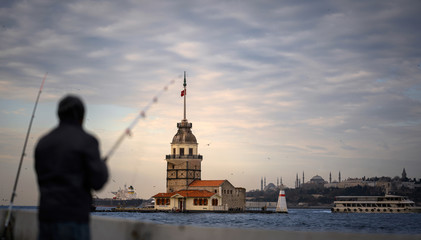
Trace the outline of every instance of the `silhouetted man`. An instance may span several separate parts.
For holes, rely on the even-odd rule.
[[[78,97],[69,95],[63,98],[60,102],[58,108],[59,125],[39,140],[35,150],[35,165],[40,193],[38,218],[39,222],[39,239],[90,239],[89,216],[92,202],[91,189],[98,190],[103,187],[108,177],[108,173],[106,165],[100,158],[98,143],[97,139],[83,130],[82,126],[85,112],[83,103]]]

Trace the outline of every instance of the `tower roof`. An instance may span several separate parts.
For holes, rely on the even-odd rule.
[[[174,137],[173,136],[172,144],[188,143],[192,143],[197,144],[197,142],[196,138],[193,134],[191,130],[192,126],[192,123],[190,123],[186,120],[184,118],[181,123],[177,123],[178,130]]]

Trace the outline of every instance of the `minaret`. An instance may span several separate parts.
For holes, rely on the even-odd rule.
[[[261,191],[263,191],[263,177],[261,177]]]
[[[333,182],[332,181],[331,171],[329,174],[329,183]]]
[[[341,172],[339,170],[339,175],[338,178],[339,176],[338,182],[341,182]]]
[[[167,192],[173,192],[188,189],[188,185],[195,180],[201,180],[201,162],[203,158],[202,156],[198,154],[198,144],[196,138],[191,131],[192,123],[187,122],[186,113],[186,74],[184,71],[184,89],[181,93],[181,96],[184,96],[184,119],[179,123],[177,123],[178,130],[171,143],[171,155],[166,155],[167,167]]]
[[[264,177],[264,188],[266,188],[266,177]]]
[[[305,183],[304,172],[303,170],[302,183],[304,184]]]
[[[406,180],[407,179],[407,175],[404,167],[403,169],[402,176],[402,180]]]

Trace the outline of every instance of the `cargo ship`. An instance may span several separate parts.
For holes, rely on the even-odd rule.
[[[111,193],[115,195],[111,198],[93,198],[93,203],[94,207],[138,207],[142,205],[143,201],[143,199],[138,198],[133,186],[126,187],[126,184],[123,189],[119,188],[116,192]]]

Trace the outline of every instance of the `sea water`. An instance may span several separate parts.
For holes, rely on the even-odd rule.
[[[189,225],[209,227],[266,229],[275,230],[299,231],[320,232],[349,232],[372,233],[413,234],[421,234],[421,213],[403,213],[399,214],[375,213],[332,213],[326,209],[289,209],[289,214],[267,213],[166,213],[160,212],[146,213],[124,212],[100,212],[92,213],[92,215],[122,218],[163,224],[184,225]]]
[[[103,216],[127,219],[161,224],[184,225],[190,225],[206,227],[239,228],[267,229],[274,230],[298,231],[319,232],[349,232],[372,233],[395,234],[421,234],[421,213],[401,213],[397,214],[389,213],[332,213],[326,209],[289,209],[289,214],[269,213],[171,213],[155,212],[147,213],[125,212],[95,212],[90,214],[97,216]],[[36,207],[29,207],[15,206],[14,209],[25,209],[36,210]],[[0,206],[0,208],[7,208],[7,206]]]

